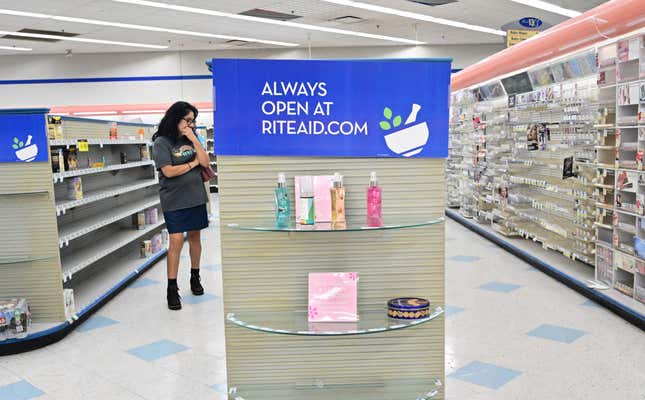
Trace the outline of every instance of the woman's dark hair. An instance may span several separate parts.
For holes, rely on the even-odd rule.
[[[191,103],[180,101],[173,104],[166,112],[159,124],[157,132],[153,135],[152,139],[153,141],[160,137],[178,138],[179,133],[177,127],[180,122],[188,113],[192,111],[196,120],[198,115],[198,111]]]

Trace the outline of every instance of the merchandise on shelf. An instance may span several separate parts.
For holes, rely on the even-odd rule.
[[[382,190],[378,184],[376,172],[371,172],[370,181],[367,190],[367,227],[379,227],[383,225],[382,212]]]
[[[110,122],[109,125],[109,139],[114,140],[118,139],[118,126],[117,122]]]
[[[395,319],[414,320],[414,319],[427,318],[430,314],[430,303],[428,300],[420,298],[396,298],[388,301],[388,316]]]
[[[153,249],[152,240],[145,240],[140,242],[140,257],[143,258],[147,258],[151,256],[153,252]]]
[[[74,296],[74,290],[70,288],[65,288],[67,289],[63,289],[63,293],[65,312],[65,318],[68,320],[74,317],[76,310]]]
[[[308,291],[309,295],[308,308],[308,322],[355,322],[359,320],[358,307],[358,294],[357,289],[359,278],[357,272],[313,273],[308,273]]]
[[[155,234],[151,239],[151,251],[154,255],[154,253],[158,253],[160,251],[164,248],[161,234]]]
[[[275,222],[277,228],[286,228],[290,226],[291,215],[290,214],[290,202],[289,193],[286,184],[286,179],[284,173],[280,173],[278,177],[278,183],[274,193],[275,199]]]
[[[15,299],[8,299],[0,300],[0,341],[9,339],[22,338],[26,337],[28,335],[31,324],[31,312],[29,304],[27,300],[23,298]]]
[[[82,177],[75,177],[67,182],[68,190],[68,199],[73,200],[83,200],[83,194]]]
[[[139,212],[138,212],[132,216],[133,220],[133,225],[137,230],[141,230],[145,228],[146,222],[146,215],[145,211],[141,211]]]
[[[343,177],[337,173],[334,176],[333,185],[330,192],[331,200],[331,219],[332,229],[342,229],[346,228],[345,203],[345,189],[343,185]]]
[[[315,213],[314,190],[313,177],[309,176],[304,176],[300,179],[296,178],[299,183],[298,197],[298,204],[296,208],[298,209],[298,223],[302,225],[313,225],[315,222]]]

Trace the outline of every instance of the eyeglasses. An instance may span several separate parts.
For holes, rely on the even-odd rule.
[[[194,125],[196,124],[196,120],[188,118],[182,118],[182,120],[183,120],[189,125]]]

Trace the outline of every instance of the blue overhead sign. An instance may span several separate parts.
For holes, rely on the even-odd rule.
[[[543,23],[543,21],[538,18],[534,17],[526,17],[519,20],[519,24],[524,27],[532,29],[536,29],[540,27]]]
[[[213,59],[212,63],[215,106],[214,133],[216,155],[367,157],[412,157],[447,158],[449,106],[450,59],[438,59],[358,61],[315,60],[253,60]]]
[[[48,162],[48,153],[49,149],[46,126],[46,119],[44,113],[35,111],[31,113],[19,110],[13,111],[0,111],[0,163],[19,162]]]

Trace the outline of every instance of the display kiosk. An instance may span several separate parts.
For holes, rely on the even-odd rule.
[[[444,253],[445,161],[448,139],[450,59],[429,59],[358,61],[212,60],[215,108],[214,136],[218,166],[228,388],[231,399],[444,399],[444,348],[445,264]],[[311,225],[296,224],[295,176],[329,176],[335,173],[344,176],[346,225],[339,228],[322,222]],[[357,274],[357,322],[308,322],[308,275],[315,272]],[[387,301],[405,296],[430,300],[429,316],[404,320],[388,318]],[[366,193],[372,171],[377,174],[382,192],[382,226],[368,227],[366,223]],[[288,226],[276,227],[274,194],[279,173],[284,173],[291,204],[291,217]]]

